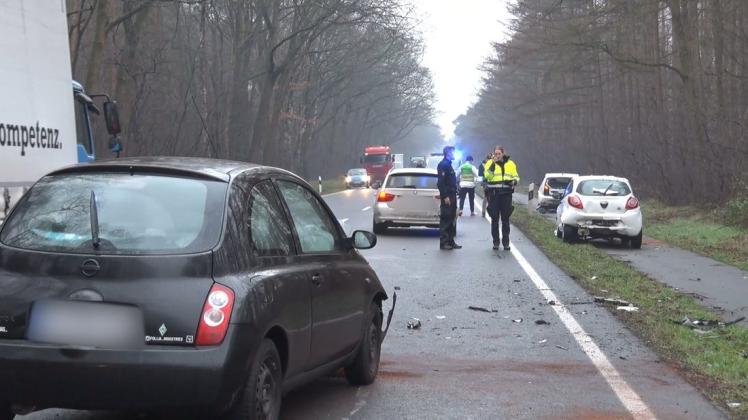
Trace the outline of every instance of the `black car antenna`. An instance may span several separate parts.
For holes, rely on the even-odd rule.
[[[95,193],[92,189],[90,200],[90,220],[93,248],[98,249],[100,245],[99,230],[98,215],[96,199]]]

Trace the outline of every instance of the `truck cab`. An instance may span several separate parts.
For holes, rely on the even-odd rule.
[[[371,185],[374,187],[380,186],[389,172],[394,166],[394,157],[391,153],[390,146],[372,146],[365,148],[364,154],[361,158],[361,162],[370,178]]]

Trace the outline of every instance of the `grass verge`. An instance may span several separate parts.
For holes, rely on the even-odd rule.
[[[536,215],[528,215],[525,206],[518,206],[512,217],[513,223],[555,263],[593,295],[616,297],[629,301],[640,308],[638,312],[626,313],[616,310],[615,315],[619,318],[663,358],[680,369],[688,379],[718,406],[722,408],[733,418],[748,418],[748,358],[744,357],[744,352],[748,351],[748,330],[738,326],[717,328],[705,334],[698,334],[687,327],[674,322],[686,316],[690,318],[719,319],[715,314],[700,306],[693,298],[680,294],[672,289],[643,275],[630,267],[588,244],[566,244],[553,235],[554,223]],[[730,402],[742,403],[739,408],[728,408]]]
[[[655,201],[647,201],[641,206],[644,212],[645,228],[645,234],[661,241],[714,259],[737,267],[743,270],[748,270],[748,229],[738,226],[731,226],[724,223],[723,212],[719,209],[708,211],[696,209],[692,207],[669,207]]]

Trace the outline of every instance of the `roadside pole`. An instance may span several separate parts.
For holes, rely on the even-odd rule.
[[[535,186],[534,182],[529,184],[528,189],[528,203],[527,208],[528,214],[532,215],[533,212],[536,206],[536,201],[537,201],[534,193],[535,187]]]

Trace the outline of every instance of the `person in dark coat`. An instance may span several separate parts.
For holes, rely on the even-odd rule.
[[[437,167],[438,177],[437,185],[440,193],[440,249],[445,250],[459,249],[463,247],[455,243],[457,215],[457,197],[458,187],[457,178],[452,163],[454,159],[454,146],[446,146],[443,150],[444,158]]]

